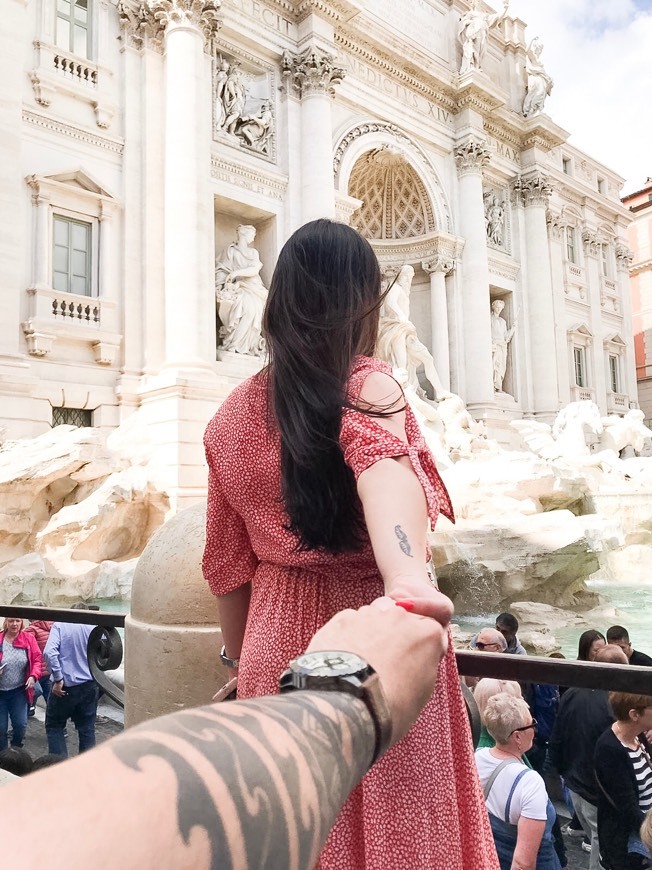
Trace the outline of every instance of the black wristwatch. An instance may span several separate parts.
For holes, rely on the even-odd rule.
[[[391,715],[377,673],[366,661],[357,655],[346,651],[317,651],[304,654],[291,661],[289,667],[281,676],[279,683],[281,693],[299,690],[309,690],[342,692],[353,695],[364,702],[370,713],[376,732],[376,742],[371,764],[373,765],[384,753],[390,744],[392,730]]]

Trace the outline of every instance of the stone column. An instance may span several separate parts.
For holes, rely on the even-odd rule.
[[[35,210],[35,228],[33,242],[33,287],[40,288],[52,287],[51,271],[52,244],[50,238],[49,213],[50,197],[38,190],[32,196],[32,200]]]
[[[633,252],[622,242],[617,242],[615,250],[617,277],[617,284],[622,302],[623,322],[623,335],[631,336],[635,333],[632,321],[632,309],[629,285],[629,272],[633,259]],[[624,350],[621,375],[622,383],[621,392],[627,394],[631,402],[637,403],[638,391],[636,376],[636,365],[634,357],[634,349],[629,343]]]
[[[465,393],[464,398],[472,413],[494,403],[490,309],[489,274],[482,182],[482,168],[489,162],[490,152],[484,139],[471,134],[453,150],[459,177],[459,197],[460,235],[466,239],[462,257],[462,300],[464,331]]]
[[[209,241],[213,235],[212,199],[208,182],[210,162],[210,85],[207,79],[207,61],[204,53],[221,24],[216,15],[222,0],[150,0],[149,6],[164,35],[165,63],[164,243],[165,287],[166,366],[176,368],[205,367],[215,360],[214,328],[208,330],[209,313],[215,309]]]
[[[445,389],[450,391],[450,365],[449,342],[448,313],[446,282],[446,276],[452,273],[455,264],[453,258],[438,255],[422,263],[422,267],[430,276],[430,308],[432,353],[437,372]]]
[[[526,256],[525,280],[528,303],[529,339],[533,369],[532,376],[534,411],[535,416],[553,420],[560,405],[556,358],[556,346],[554,304],[546,214],[547,206],[552,190],[545,175],[536,170],[525,175],[517,177],[512,184],[512,198],[515,205],[524,208],[525,252]]]
[[[345,74],[343,69],[336,66],[334,56],[312,45],[294,56],[285,51],[282,62],[283,75],[288,79],[290,89],[298,95],[301,101],[301,161],[302,183],[302,221],[306,222],[321,217],[335,218],[335,201],[333,163],[331,100],[335,86],[341,82]]]

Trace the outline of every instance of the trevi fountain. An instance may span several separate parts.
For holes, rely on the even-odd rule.
[[[602,416],[593,401],[570,402],[551,425],[530,419],[512,420],[513,446],[499,444],[471,417],[461,398],[443,387],[430,353],[419,339],[410,317],[410,288],[414,270],[408,266],[385,270],[385,289],[377,353],[391,363],[435,456],[456,510],[455,525],[441,516],[430,540],[439,585],[455,601],[459,644],[471,630],[503,609],[512,608],[522,623],[521,638],[530,650],[545,654],[560,648],[571,655],[578,633],[586,627],[625,622],[640,648],[652,648],[652,557],[652,431],[643,424],[643,413],[635,408],[622,416]],[[59,426],[32,440],[5,441],[0,448],[0,586],[3,603],[33,603],[64,606],[78,599],[99,600],[111,608],[128,610],[134,566],[150,539],[171,514],[170,502],[148,440],[148,430],[136,413],[107,437],[96,429]],[[259,276],[260,264],[250,227],[240,227],[237,242],[219,256],[216,271],[216,290],[226,354],[239,352],[257,369],[264,362],[260,320],[266,292]],[[509,344],[518,324],[508,325],[502,315],[503,305],[494,303],[486,316],[492,320],[494,389],[501,393]],[[250,261],[254,266],[243,276],[243,267]]]

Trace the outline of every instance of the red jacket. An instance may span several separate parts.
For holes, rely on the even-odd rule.
[[[37,620],[32,622],[24,631],[34,636],[42,654],[46,644],[52,627],[54,623],[53,621]],[[48,676],[50,673],[45,657],[42,657],[42,670],[41,677]]]
[[[39,680],[42,672],[42,655],[37,642],[33,635],[23,630],[16,637],[13,642],[14,647],[20,649],[26,649],[28,662],[28,671],[26,675],[25,680],[32,676],[35,680]],[[34,696],[34,689],[27,689],[27,696],[29,704],[33,704]],[[0,664],[2,660],[2,645],[4,638],[4,632],[0,632]]]

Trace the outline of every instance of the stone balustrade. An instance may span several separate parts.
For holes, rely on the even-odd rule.
[[[607,409],[608,413],[623,414],[629,410],[629,399],[628,395],[607,391]]]
[[[590,401],[595,402],[595,391],[591,388],[575,386],[571,389],[572,397],[572,401]]]
[[[92,87],[97,87],[98,73],[97,66],[88,62],[77,59],[59,52],[54,54],[53,61],[54,68],[64,76],[77,82],[90,85]]]

